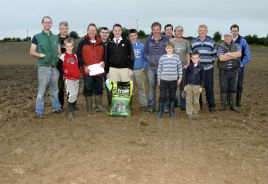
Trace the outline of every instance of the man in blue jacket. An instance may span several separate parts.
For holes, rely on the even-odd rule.
[[[165,47],[165,43],[169,41],[169,38],[166,36],[161,34],[161,24],[157,22],[154,22],[151,26],[152,31],[152,35],[149,36],[146,40],[144,46],[143,58],[148,62],[148,75],[149,93],[148,108],[148,112],[155,112],[156,101],[156,97],[155,93],[157,82],[157,71],[159,60],[159,59],[162,55],[166,54]]]
[[[247,42],[243,37],[239,35],[239,26],[235,24],[231,26],[230,29],[232,31],[233,37],[233,41],[239,45],[241,49],[242,55],[239,59],[240,63],[240,67],[238,69],[238,78],[237,89],[236,104],[237,106],[241,106],[241,97],[243,88],[244,70],[245,65],[249,62],[251,58],[250,54],[250,50]],[[228,99],[229,101],[229,98]]]
[[[132,80],[136,82],[138,88],[138,92],[140,105],[140,109],[142,110],[146,110],[147,106],[148,106],[145,91],[145,77],[144,70],[146,69],[147,63],[143,58],[143,54],[144,46],[138,39],[137,31],[134,29],[130,29],[129,32],[129,38],[132,44],[132,48],[133,48],[135,58],[133,70]]]

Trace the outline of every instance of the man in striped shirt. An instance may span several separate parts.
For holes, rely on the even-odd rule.
[[[174,44],[170,42],[167,42],[165,48],[167,54],[162,55],[159,60],[158,68],[157,73],[157,78],[158,84],[160,87],[159,108],[158,114],[157,118],[161,118],[164,110],[164,104],[167,100],[167,96],[169,96],[169,114],[171,118],[175,118],[174,115],[174,109],[176,94],[177,85],[180,85],[182,78],[182,74],[183,74],[181,61],[178,55],[173,54],[174,48]]]
[[[201,59],[200,60],[200,65],[201,63],[204,67],[205,73],[205,83],[206,97],[210,112],[215,112],[214,91],[214,62],[216,55],[217,51],[215,43],[211,37],[207,36],[208,30],[206,25],[200,25],[198,29],[199,36],[192,40],[190,48],[190,52],[191,52],[195,50],[199,51]],[[202,95],[200,95],[200,106],[202,110]]]

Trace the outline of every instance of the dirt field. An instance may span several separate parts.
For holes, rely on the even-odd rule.
[[[267,77],[268,49],[259,47],[251,47],[252,61],[246,66],[243,99],[243,104],[240,115],[229,110],[225,112],[218,111],[220,105],[218,83],[218,74],[215,70],[215,98],[218,112],[211,114],[206,106],[200,113],[198,120],[188,120],[183,110],[175,109],[176,120],[170,120],[166,114],[161,120],[156,120],[156,113],[150,114],[140,111],[136,91],[134,101],[134,116],[129,118],[110,117],[104,113],[99,113],[88,116],[85,110],[85,103],[82,93],[82,79],[78,103],[79,111],[77,111],[73,120],[68,119],[66,113],[66,106],[64,107],[65,113],[57,115],[51,112],[51,106],[48,90],[46,95],[45,117],[41,119],[35,119],[35,101],[37,90],[37,71],[36,60],[29,56],[29,43],[0,43],[0,50],[0,184],[181,184],[262,184],[267,183],[267,109],[268,81]],[[105,97],[104,99],[104,105],[108,105]]]

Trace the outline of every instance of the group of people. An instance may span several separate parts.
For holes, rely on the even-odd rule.
[[[239,26],[235,24],[231,26],[230,31],[224,32],[224,42],[217,47],[212,38],[207,35],[208,29],[206,25],[199,25],[198,30],[198,36],[190,43],[183,38],[183,27],[179,25],[174,28],[170,23],[164,27],[165,34],[161,33],[162,27],[160,23],[154,22],[151,26],[152,34],[146,39],[144,44],[138,40],[137,30],[129,29],[128,39],[122,36],[122,28],[121,24],[115,24],[112,29],[113,37],[109,37],[109,29],[105,27],[100,28],[100,35],[97,35],[97,27],[94,23],[88,24],[86,36],[79,43],[75,49],[75,40],[68,36],[68,23],[64,21],[59,24],[59,35],[54,35],[50,30],[52,26],[52,20],[48,15],[42,18],[43,31],[32,38],[30,54],[38,59],[38,92],[36,100],[36,113],[38,118],[44,115],[44,99],[46,88],[50,86],[50,96],[54,113],[61,113],[64,103],[64,85],[66,90],[68,105],[68,117],[72,118],[77,108],[76,104],[79,88],[80,71],[83,76],[83,93],[86,103],[86,109],[89,114],[93,112],[93,97],[95,112],[107,112],[102,102],[104,80],[126,82],[135,81],[138,91],[138,97],[140,105],[140,109],[152,113],[156,111],[156,88],[158,84],[160,89],[158,114],[156,118],[161,118],[164,112],[169,112],[170,117],[174,119],[174,107],[179,106],[181,110],[186,111],[187,117],[192,118],[197,116],[198,112],[203,107],[202,94],[204,88],[206,92],[206,99],[210,112],[215,112],[214,91],[214,63],[216,59],[219,70],[220,95],[221,105],[220,111],[226,110],[226,106],[230,105],[230,109],[236,112],[240,112],[237,106],[241,106],[241,98],[243,87],[244,67],[250,60],[250,54],[249,47],[245,39],[239,35]],[[93,64],[103,68],[103,73],[94,74],[90,68]],[[147,100],[145,89],[145,70],[147,70],[149,95]],[[110,107],[112,102],[112,93],[107,89],[107,99]],[[130,109],[133,115],[132,100],[130,100]],[[177,91],[178,87],[180,92],[179,97]]]

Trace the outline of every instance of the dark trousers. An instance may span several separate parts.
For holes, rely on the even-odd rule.
[[[214,96],[214,68],[212,68],[208,70],[205,70],[205,84],[206,98],[209,108],[213,108],[215,107]],[[199,102],[202,107],[203,102],[202,101],[202,94],[200,94],[200,97]]]
[[[237,91],[238,74],[238,73],[237,69],[236,71],[230,71],[220,72],[219,75],[220,91],[222,93],[228,93],[226,92],[232,93],[236,93]]]
[[[101,95],[103,94],[103,76],[83,76],[83,80],[84,84],[83,92],[84,96]]]
[[[63,109],[64,101],[64,85],[63,72],[59,72],[58,87],[59,91],[58,94],[58,98],[60,103]]]
[[[160,80],[160,93],[159,102],[164,102],[162,103],[166,102],[166,101],[169,96],[169,101],[171,102],[175,102],[176,97],[177,81],[178,80],[170,81]]]
[[[237,91],[242,93],[243,89],[243,85],[244,73],[244,66],[243,68],[239,68],[238,71],[238,76],[237,87]]]

